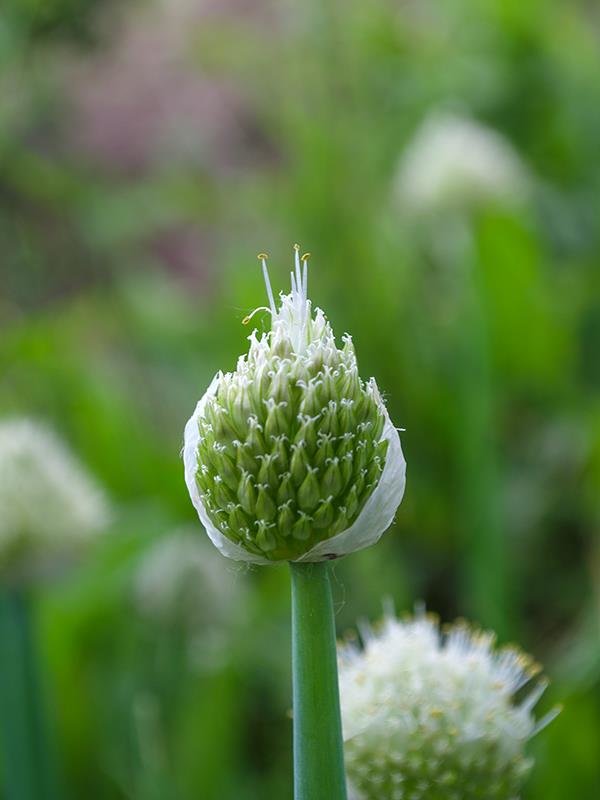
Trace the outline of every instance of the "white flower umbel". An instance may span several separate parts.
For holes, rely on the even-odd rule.
[[[157,625],[167,636],[174,631],[182,633],[190,660],[197,666],[205,668],[219,666],[231,648],[231,635],[235,622],[239,623],[244,611],[244,585],[240,575],[232,581],[232,565],[227,565],[205,537],[196,529],[181,528],[167,534],[154,542],[142,556],[134,576],[133,599],[140,616],[147,620],[156,632]]]
[[[41,424],[27,419],[10,419],[0,422],[0,573],[7,579],[17,579],[53,565],[55,561],[75,555],[89,540],[92,535],[106,524],[108,517],[107,504],[103,493],[91,477],[58,437]]]
[[[313,310],[307,294],[308,256],[300,258],[296,245],[295,268],[291,275],[292,291],[275,302],[267,271],[265,257],[261,257],[269,303],[272,330],[259,336],[255,330],[250,336],[249,352],[239,358],[235,372],[217,374],[186,425],[184,449],[185,475],[191,499],[212,541],[227,557],[264,564],[276,561],[319,561],[340,556],[375,543],[390,525],[404,492],[405,464],[397,431],[391,422],[374,380],[361,381],[351,338],[345,334],[342,348],[338,348],[330,325],[321,309]]]
[[[500,133],[469,118],[447,113],[435,113],[426,119],[407,146],[400,160],[395,179],[395,194],[404,211],[420,214],[472,209],[479,203],[494,200],[509,202],[521,201],[526,191],[527,181],[526,170],[514,148]]]
[[[239,600],[236,582],[228,581],[224,562],[204,537],[200,537],[197,531],[180,529],[158,539],[142,556],[134,580],[134,593],[136,605],[142,615],[158,623],[168,625],[179,622],[192,629],[219,626],[230,616],[231,609]]]
[[[529,690],[523,688],[539,670],[530,658],[513,648],[494,649],[494,635],[470,630],[463,622],[442,633],[436,621],[423,615],[403,623],[389,616],[376,634],[369,629],[363,632],[364,650],[351,643],[340,647],[340,689],[347,772],[356,800],[517,800],[521,784],[532,763],[523,753],[528,739],[555,716],[556,711],[537,722],[532,711],[546,684],[542,681]]]

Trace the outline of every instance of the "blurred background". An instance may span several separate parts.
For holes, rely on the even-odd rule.
[[[107,492],[112,520],[78,567],[59,579],[33,585],[40,658],[64,798],[98,800],[246,800],[291,797],[291,752],[288,570],[284,567],[253,569],[220,558],[206,543],[184,485],[180,451],[184,424],[217,368],[230,369],[246,346],[245,314],[266,302],[256,252],[267,249],[276,289],[287,289],[294,242],[311,251],[310,296],[326,310],[337,334],[352,332],[363,377],[375,375],[403,437],[409,483],[396,522],[379,545],[336,563],[334,587],[340,636],[362,618],[377,619],[387,597],[401,613],[421,600],[446,621],[462,615],[531,651],[552,680],[541,711],[562,702],[563,714],[531,745],[537,764],[524,794],[525,800],[593,799],[600,788],[600,8],[587,0],[350,0],[255,2],[234,0],[4,0],[0,14],[0,416],[40,419],[62,436]]]

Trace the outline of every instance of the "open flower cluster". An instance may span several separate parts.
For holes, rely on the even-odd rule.
[[[43,425],[27,419],[16,419],[0,422],[0,569],[5,577],[16,578],[51,564],[54,560],[73,555],[90,537],[106,523],[108,517],[107,506],[104,495],[82,466],[59,439]]]
[[[527,740],[554,716],[554,712],[536,723],[532,709],[546,686],[542,681],[517,703],[514,697],[538,671],[530,658],[512,648],[495,650],[493,634],[472,631],[462,622],[442,634],[436,621],[424,616],[405,622],[387,617],[379,634],[366,631],[363,651],[351,643],[340,648],[340,687],[347,772],[356,800],[517,800],[521,784],[532,763],[523,753]]]
[[[319,308],[313,313],[307,294],[307,262],[300,260],[297,249],[291,294],[280,296],[280,307],[276,306],[263,259],[263,268],[270,302],[271,330],[261,335],[251,333],[249,353],[240,357],[235,372],[217,374],[186,427],[184,454],[187,484],[194,504],[213,542],[229,557],[264,563],[282,560],[318,560],[338,556],[376,541],[390,523],[403,494],[405,465],[396,428],[392,426],[374,380],[365,382],[360,378],[351,338],[347,335],[338,349],[331,326]]]

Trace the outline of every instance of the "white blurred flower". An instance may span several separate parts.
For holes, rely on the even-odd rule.
[[[93,479],[57,436],[40,423],[23,418],[0,421],[0,572],[9,580],[18,579],[44,570],[75,555],[108,520],[108,510],[105,496]]]
[[[183,628],[188,638],[192,660],[205,665],[219,659],[227,640],[227,630],[239,616],[243,603],[242,581],[232,579],[231,568],[197,529],[183,528],[161,537],[143,554],[134,578],[134,600],[139,613],[154,624],[170,628],[175,625]]]
[[[469,210],[478,204],[495,200],[508,203],[521,201],[526,191],[527,181],[526,170],[519,156],[508,140],[496,131],[469,118],[447,113],[434,113],[425,120],[405,149],[397,168],[394,190],[400,205],[412,213],[423,214],[452,210]]]
[[[464,623],[451,627],[443,636],[436,621],[421,615],[412,621],[401,622],[390,616],[376,635],[367,630],[364,651],[350,644],[340,648],[340,688],[347,771],[355,797],[360,800],[418,800],[433,797],[443,800],[517,800],[520,786],[532,763],[524,754],[526,741],[555,715],[555,711],[537,723],[532,710],[547,684],[540,682],[517,702],[514,697],[538,671],[532,660],[513,648],[494,650],[494,635],[471,631]]]

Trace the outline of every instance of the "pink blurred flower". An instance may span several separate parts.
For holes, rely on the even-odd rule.
[[[72,110],[66,144],[106,170],[134,176],[167,166],[196,165],[210,171],[220,171],[247,165],[263,158],[268,149],[259,129],[252,109],[240,89],[229,79],[206,73],[194,61],[194,37],[215,15],[211,4],[200,4],[194,0],[160,0],[149,7],[129,9],[116,26],[112,25],[103,37],[109,44],[94,54],[71,58],[67,66],[67,92]],[[238,1],[220,5],[218,13],[237,13],[247,5]]]

